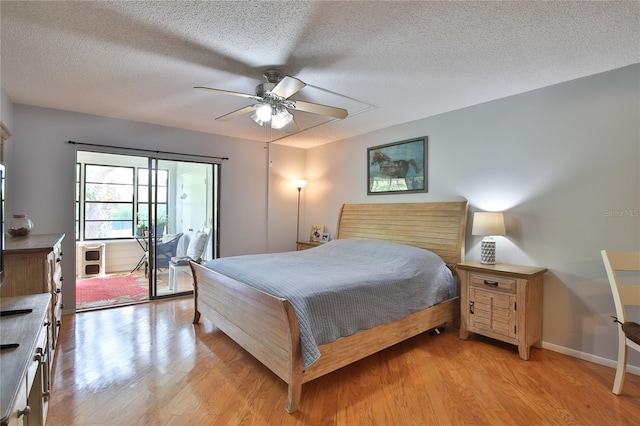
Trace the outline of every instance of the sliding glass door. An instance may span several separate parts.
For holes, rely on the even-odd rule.
[[[220,164],[215,163],[132,155],[77,151],[76,210],[77,270],[76,284],[79,299],[89,298],[83,291],[105,294],[107,306],[121,300],[125,303],[186,294],[194,290],[186,256],[206,260],[218,257],[218,228]],[[148,282],[148,290],[146,296],[124,294],[136,286],[122,284],[124,275],[131,276],[130,282]],[[99,252],[92,251],[91,256],[100,256],[100,268],[84,269],[89,260],[83,257],[87,247],[100,247]],[[115,284],[108,290],[97,292],[96,285],[108,285],[107,280],[86,281],[92,278],[113,278]],[[82,309],[101,307],[98,302],[90,301]],[[115,294],[119,288],[123,294]]]
[[[147,210],[143,219],[148,218],[150,234],[149,243],[149,270],[151,298],[182,294],[193,291],[191,274],[187,259],[204,260],[214,258],[217,252],[217,200],[218,165],[194,162],[153,159],[149,158],[149,172],[145,176],[148,185],[140,190],[147,190],[146,194],[140,194],[140,210]]]

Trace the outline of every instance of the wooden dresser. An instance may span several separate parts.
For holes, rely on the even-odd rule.
[[[4,283],[0,290],[0,298],[11,297],[42,293],[48,293],[52,295],[51,312],[52,323],[50,345],[53,354],[57,345],[58,333],[62,319],[62,242],[65,236],[64,234],[32,234],[24,237],[9,237],[5,238],[4,261],[4,268],[5,272]]]
[[[50,316],[51,312],[50,304],[52,297],[49,293],[16,297],[4,298],[0,301],[0,310],[4,313],[0,320],[0,327],[2,331],[2,348],[0,352],[0,421],[0,426],[37,425],[45,425],[51,386],[51,368],[52,362],[49,342],[51,326]]]

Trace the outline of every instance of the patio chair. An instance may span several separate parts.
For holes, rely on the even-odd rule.
[[[172,257],[176,256],[177,247],[181,237],[183,236],[183,233],[178,233],[166,241],[156,244],[155,251],[156,260],[155,265],[156,268],[167,268]],[[149,251],[147,251],[145,255],[146,255],[146,261],[147,269],[149,262]]]

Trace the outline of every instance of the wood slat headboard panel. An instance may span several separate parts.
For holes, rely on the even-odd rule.
[[[468,207],[468,201],[455,202],[372,204],[344,204],[339,215],[336,238],[341,239],[354,238],[379,240],[404,244],[418,247],[430,250],[442,257],[448,265],[453,265],[463,261],[465,256],[465,242]]]

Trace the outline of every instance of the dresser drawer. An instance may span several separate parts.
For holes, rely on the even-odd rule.
[[[470,273],[469,286],[482,289],[489,289],[500,292],[515,294],[516,292],[516,280],[502,276],[476,273]]]

